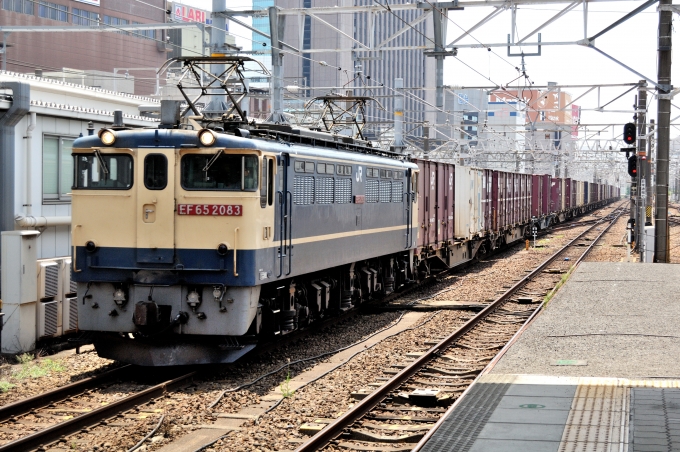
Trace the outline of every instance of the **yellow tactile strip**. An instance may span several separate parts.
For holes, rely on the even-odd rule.
[[[479,383],[502,383],[516,385],[528,384],[565,385],[573,385],[577,386],[559,448],[559,452],[628,452],[630,403],[630,388],[680,388],[680,380],[660,379],[638,379],[579,377],[565,377],[534,375],[488,374],[480,378]]]
[[[637,380],[606,378],[578,378],[578,386],[572,404],[558,452],[628,452],[628,427],[630,404],[630,388],[680,388],[680,380]]]

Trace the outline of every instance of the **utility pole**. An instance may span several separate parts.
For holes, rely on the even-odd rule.
[[[271,43],[272,67],[271,90],[272,102],[272,113],[268,121],[275,123],[282,123],[287,122],[283,116],[283,88],[282,84],[283,76],[283,54],[280,50],[281,46],[280,40],[284,37],[285,21],[285,16],[279,16],[277,6],[271,6],[268,10],[269,16]]]
[[[403,137],[404,100],[403,95],[404,82],[402,78],[395,78],[394,83],[395,88],[394,103],[394,145],[392,148],[393,152],[403,153],[405,147]]]
[[[211,46],[211,54],[222,54],[226,52],[225,46],[226,38],[226,18],[217,14],[213,14],[213,25],[210,32]],[[218,111],[225,107],[226,95],[217,95],[212,97],[211,101],[212,107],[209,108]],[[226,0],[212,0],[212,12],[222,12],[226,10]],[[226,69],[226,65],[212,65],[212,72],[215,77],[221,79],[223,73]],[[211,92],[216,92],[216,90],[211,90]]]
[[[426,56],[435,58],[436,100],[435,105],[437,109],[435,116],[435,130],[445,123],[444,102],[444,58],[447,56],[454,56],[458,53],[455,49],[453,52],[445,50],[449,9],[463,9],[457,6],[457,2],[450,2],[428,3],[419,3],[418,8],[433,8],[434,49],[425,51]],[[436,134],[434,138],[439,139],[445,138]]]
[[[649,210],[650,216],[650,222],[649,226],[651,226],[651,203],[648,202],[651,192],[650,176],[649,166],[646,153],[646,121],[647,93],[646,88],[647,84],[645,80],[640,80],[638,87],[637,103],[635,107],[636,111],[637,145],[637,178],[639,182],[639,193],[637,206],[638,212],[636,217],[640,219],[636,224],[637,233],[635,234],[639,237],[638,246],[640,251],[639,256],[640,262],[646,262],[645,257],[647,254],[647,246],[648,242],[645,238],[645,226],[647,226],[646,216],[646,211]]]
[[[655,262],[666,263],[670,261],[669,250],[668,216],[669,151],[670,143],[670,116],[671,98],[670,93],[672,89],[671,80],[671,67],[672,21],[671,0],[660,0],[659,7],[658,54],[658,110],[657,133],[656,187],[655,244]]]

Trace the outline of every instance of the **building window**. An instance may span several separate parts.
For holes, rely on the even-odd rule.
[[[116,28],[122,26],[128,25],[131,23],[129,20],[105,15],[103,21],[107,25],[109,25]],[[132,33],[125,31],[120,30],[116,33],[127,35],[133,34],[136,35],[141,34],[140,32],[136,32]],[[154,30],[149,30],[152,31]]]
[[[39,17],[66,22],[68,22],[68,7],[66,6],[44,1],[40,1],[39,6],[38,13]]]
[[[139,30],[131,33],[133,34],[131,35],[138,37],[151,39],[155,39],[156,38],[155,34],[155,30]],[[141,25],[141,23],[139,22],[132,22],[132,24],[137,25]]]
[[[85,10],[76,8],[72,8],[72,23],[75,25],[83,25],[87,26],[92,25],[97,25],[98,21],[98,14],[95,12]]]
[[[34,2],[31,0],[2,0],[2,9],[5,10],[20,13],[32,15],[34,14]]]
[[[70,193],[73,182],[73,160],[71,155],[74,138],[51,136],[43,136],[43,201],[51,202],[64,201],[70,201]]]

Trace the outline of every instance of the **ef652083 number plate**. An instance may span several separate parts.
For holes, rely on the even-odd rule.
[[[213,216],[242,216],[242,205],[222,205],[200,204],[178,204],[177,209],[178,215],[190,215]]]

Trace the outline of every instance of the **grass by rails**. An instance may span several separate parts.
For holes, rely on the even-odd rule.
[[[17,362],[20,364],[19,368],[13,370],[8,378],[0,381],[0,392],[6,392],[15,387],[15,383],[29,378],[34,379],[65,371],[65,367],[61,361],[48,358],[36,360],[32,354],[23,354],[16,357]]]
[[[575,267],[572,265],[566,273],[562,276],[560,280],[553,289],[553,290],[548,293],[545,297],[543,303],[543,308],[546,308],[551,299],[553,298],[556,293],[566,282],[570,276]]]

